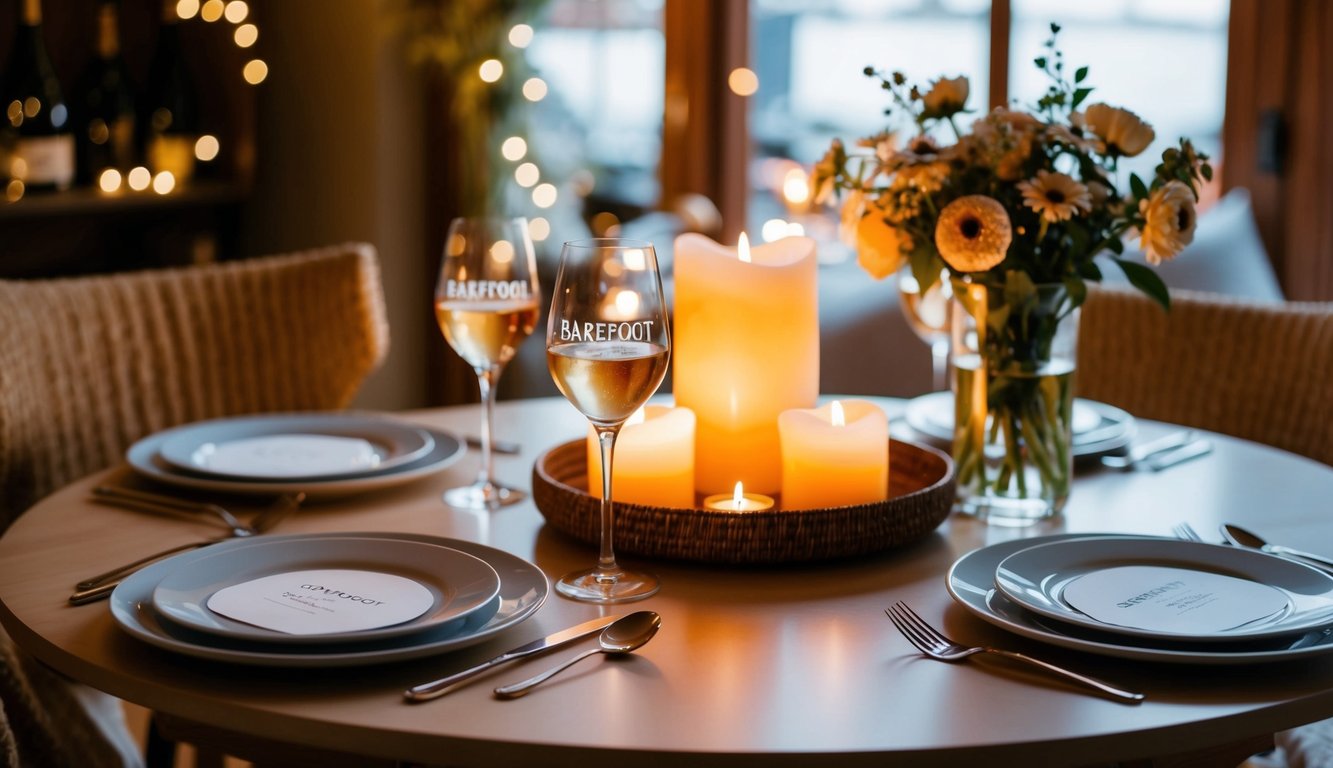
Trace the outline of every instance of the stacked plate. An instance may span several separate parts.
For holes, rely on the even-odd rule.
[[[130,446],[126,459],[133,469],[152,480],[195,489],[234,493],[270,494],[296,492],[326,496],[368,491],[408,482],[440,471],[457,461],[466,452],[463,442],[453,435],[369,414],[333,412],[247,416],[197,422],[155,433]]]
[[[947,586],[954,599],[979,618],[1020,635],[1067,648],[1131,659],[1199,664],[1241,664],[1292,659],[1333,652],[1333,574],[1303,564],[1253,550],[1158,537],[1099,534],[1065,534],[1009,541],[977,549],[958,559],[948,573]],[[1147,583],[1135,580],[1145,576],[1162,578]]]
[[[1136,431],[1136,425],[1132,416],[1123,410],[1098,402],[1076,398],[1072,410],[1072,431],[1073,453],[1076,458],[1099,455],[1120,449],[1129,444]],[[914,398],[907,404],[904,417],[911,429],[925,439],[946,448],[952,444],[954,420],[954,401],[952,392],[942,391]]]
[[[436,654],[478,643],[530,617],[544,602],[550,589],[546,577],[535,565],[506,552],[472,542],[420,535],[385,533],[332,533],[324,534],[269,536],[230,540],[161,561],[135,573],[120,584],[111,595],[110,608],[117,623],[130,634],[152,645],[198,658],[256,665],[294,667],[345,666],[403,660]],[[354,630],[299,634],[235,619],[216,609],[216,596],[240,585],[253,585],[262,580],[331,570],[359,572],[362,576],[403,580],[422,597],[424,609],[401,621]],[[298,611],[309,600],[294,596],[280,612]]]

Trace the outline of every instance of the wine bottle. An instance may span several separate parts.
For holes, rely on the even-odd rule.
[[[109,168],[125,173],[135,165],[136,119],[134,89],[120,54],[119,20],[120,0],[98,0],[97,21],[97,50],[83,76],[76,101],[76,124],[78,128],[78,180],[80,184],[98,184],[100,173]]]
[[[75,176],[75,145],[68,108],[46,50],[43,38],[40,0],[21,0],[19,4],[18,25],[11,54],[3,72],[3,82],[0,86],[0,103],[4,108],[5,119],[0,122],[4,129],[8,155],[4,170],[10,180],[10,199],[25,192],[68,189]],[[13,192],[16,184],[20,185],[18,195]]]
[[[195,144],[198,138],[196,95],[193,80],[183,53],[179,33],[179,18],[176,11],[176,0],[164,0],[162,20],[150,66],[144,106],[141,119],[146,132],[145,155],[150,170],[155,174],[170,172],[178,184],[186,182],[193,176],[195,164]]]

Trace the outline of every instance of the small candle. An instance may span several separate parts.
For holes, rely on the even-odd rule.
[[[771,508],[774,503],[773,499],[764,495],[744,492],[743,483],[739,481],[735,484],[733,494],[718,494],[705,498],[704,503],[705,508],[719,511],[736,512],[761,511]]]
[[[612,496],[616,501],[661,507],[694,508],[695,414],[687,408],[650,405],[643,408],[628,420],[615,441]],[[587,440],[587,458],[589,493],[600,500],[602,494],[602,471],[599,445],[595,431],[590,428]]]
[[[819,409],[792,409],[783,412],[778,420],[783,460],[782,505],[783,509],[803,509],[861,504],[885,500],[888,494],[889,458],[888,421],[883,411],[873,403],[862,400],[832,401]]]
[[[781,487],[781,455],[778,447],[777,416],[786,409],[814,407],[819,393],[818,268],[815,243],[811,238],[792,237],[750,249],[744,241],[731,249],[697,233],[678,236],[674,246],[673,389],[676,402],[694,410],[698,419],[696,445],[698,490],[704,494],[725,493],[738,478],[752,491],[771,495]]]

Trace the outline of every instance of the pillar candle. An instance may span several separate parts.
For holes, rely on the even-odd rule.
[[[772,495],[780,489],[782,460],[778,440],[777,417],[786,409],[813,407],[818,397],[819,363],[817,264],[814,240],[797,236],[754,247],[743,262],[741,250],[724,246],[692,232],[676,238],[673,255],[674,301],[673,392],[676,402],[696,412],[696,485],[702,494],[728,493],[739,479],[752,492]]]
[[[694,508],[695,464],[695,414],[688,408],[649,405],[642,409],[643,421],[636,421],[638,414],[622,428],[615,442],[612,497],[616,501],[661,507]],[[590,427],[587,439],[587,458],[589,493],[600,500],[602,494],[602,473],[600,453],[596,432]]]
[[[800,509],[854,505],[886,500],[888,492],[889,463],[888,421],[883,411],[873,403],[862,400],[832,401],[819,409],[792,409],[781,414],[779,421],[782,457],[782,509]]]

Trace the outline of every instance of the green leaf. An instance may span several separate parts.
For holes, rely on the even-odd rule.
[[[1143,181],[1139,178],[1137,174],[1131,174],[1129,179],[1131,192],[1136,200],[1146,199],[1149,195],[1147,188]]]
[[[1048,60],[1044,57],[1039,57],[1034,59],[1034,64],[1039,68],[1045,69]]]
[[[1102,272],[1096,262],[1092,260],[1080,261],[1077,268],[1079,274],[1086,280],[1101,281],[1103,278]]]
[[[1069,277],[1064,280],[1065,288],[1071,303],[1070,309],[1076,308],[1082,304],[1085,300],[1087,295],[1087,288],[1084,280],[1076,277]]]
[[[1211,182],[1213,178],[1213,170],[1210,164],[1205,163],[1201,166],[1200,171],[1204,179]]]
[[[1012,270],[1006,273],[1006,279],[1004,289],[1006,304],[1013,307],[1021,307],[1035,301],[1037,293],[1036,287],[1028,273],[1022,271]]]
[[[1078,88],[1073,93],[1071,103],[1071,108],[1077,108],[1087,97],[1094,90],[1090,88]]]
[[[1086,79],[1089,69],[1086,65],[1077,69],[1074,76],[1074,82],[1079,83]]]
[[[911,254],[910,263],[912,273],[919,285],[919,289],[923,295],[927,291],[941,279],[941,272],[945,267],[942,261],[933,249],[919,249]]]
[[[1114,259],[1121,268],[1132,285],[1142,291],[1166,310],[1170,310],[1170,301],[1168,289],[1157,273],[1153,270],[1143,265],[1120,259]]]

